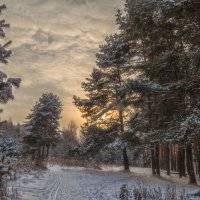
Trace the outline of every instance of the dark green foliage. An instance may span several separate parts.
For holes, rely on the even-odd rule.
[[[200,31],[199,20],[199,15],[197,11],[193,6],[199,3],[192,1],[178,0],[174,1],[141,1],[126,1],[125,7],[126,7],[124,16],[119,10],[117,17],[117,22],[126,39],[130,44],[130,50],[135,52],[135,58],[131,55],[132,64],[135,71],[136,77],[133,81],[130,81],[126,87],[130,89],[133,93],[137,94],[137,98],[133,103],[134,108],[137,112],[137,118],[131,121],[131,132],[139,134],[145,145],[150,145],[154,153],[156,170],[159,171],[160,166],[159,155],[160,144],[176,144],[181,142],[183,144],[192,143],[194,139],[199,137],[200,120],[199,115],[200,109],[199,104],[200,94],[199,90],[200,76],[199,71],[200,67],[199,58],[199,35]],[[194,168],[189,160],[188,171],[190,171]],[[139,58],[141,63],[133,61]],[[189,157],[192,157],[192,150]],[[191,182],[195,183],[194,178]],[[129,138],[133,137],[130,134]]]
[[[35,105],[31,111],[32,111],[32,113],[28,115],[26,124],[25,125],[27,128],[27,134],[24,138],[24,142],[28,145],[33,152],[36,150],[38,151],[38,157],[43,156],[44,158],[45,154],[44,150],[46,147],[46,155],[48,155],[49,148],[51,147],[55,147],[58,142],[60,139],[60,135],[59,124],[60,116],[62,109],[62,105],[60,100],[58,96],[53,94],[54,93],[43,93],[42,97],[39,100]]]
[[[177,169],[175,162],[176,156],[178,151],[188,153],[188,173],[190,176],[191,182],[195,183],[194,175],[189,171],[193,171],[193,163],[192,158],[193,150],[183,151],[183,147],[194,145],[198,152],[199,146],[195,144],[195,140],[199,141],[200,119],[200,93],[199,89],[200,79],[200,30],[199,5],[198,1],[192,0],[182,0],[166,1],[160,0],[156,1],[150,0],[126,0],[124,12],[118,11],[116,21],[120,31],[118,35],[111,36],[106,38],[106,44],[100,46],[100,50],[97,54],[97,69],[94,70],[91,76],[83,86],[88,98],[83,100],[79,98],[75,97],[75,105],[80,109],[87,121],[86,126],[95,125],[108,127],[113,124],[118,124],[117,129],[119,133],[117,137],[130,146],[147,146],[150,150],[152,154],[152,162],[153,170],[159,174],[161,167],[166,167],[169,175],[169,153],[172,153],[172,167]],[[166,155],[167,168],[159,159],[164,155]],[[179,155],[180,162],[186,163],[184,161]],[[169,148],[169,144],[173,145]]]

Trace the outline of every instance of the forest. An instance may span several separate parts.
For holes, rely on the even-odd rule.
[[[62,174],[58,176],[49,197],[42,199],[56,199],[60,200],[85,199],[109,200],[117,199],[126,200],[131,199],[162,200],[196,199],[200,198],[199,182],[200,178],[200,2],[196,0],[125,0],[124,9],[116,12],[116,20],[117,32],[106,37],[103,43],[99,45],[99,50],[96,54],[96,65],[81,86],[85,96],[78,96],[75,91],[72,101],[74,105],[80,112],[84,121],[79,131],[78,123],[72,120],[62,130],[60,122],[63,105],[58,95],[45,91],[32,108],[23,123],[15,125],[11,120],[0,121],[0,199],[17,199],[18,191],[10,192],[9,182],[15,182],[19,173],[29,173],[33,170],[44,174],[49,165],[75,168],[79,167],[103,171],[105,166],[123,167],[123,177],[119,177],[122,181],[114,180],[118,175],[111,174],[111,180],[119,183],[118,191],[119,195],[111,196],[100,196],[97,188],[86,197],[78,197],[66,196],[69,192],[59,197],[59,187],[63,185],[62,180]],[[123,180],[127,180],[132,177],[135,169],[150,170],[153,178],[166,177],[170,181],[174,176],[179,182],[182,180],[198,189],[193,198],[186,193],[179,195],[174,187],[169,187],[164,197],[162,190],[148,189],[140,185],[130,189],[127,184],[123,184]],[[0,102],[4,104],[14,99],[13,88],[20,88],[21,78],[8,78],[5,72],[0,71]],[[13,42],[9,41],[0,46],[0,60],[3,65],[7,64],[13,52],[7,48]],[[0,20],[0,37],[5,38],[4,30],[10,26],[4,20]],[[0,12],[4,10],[7,6],[1,5]],[[170,192],[175,196],[169,196]]]

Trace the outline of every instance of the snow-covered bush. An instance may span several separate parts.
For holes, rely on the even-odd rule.
[[[21,152],[22,150],[22,144],[19,136],[18,139],[14,134],[13,132],[8,132],[7,133],[8,129],[4,127],[7,124],[5,123],[1,123],[2,134],[1,132],[0,137],[0,179],[1,189],[2,187],[1,193],[5,193],[6,191],[6,176],[9,176],[10,178],[14,177],[15,170],[14,168],[16,161],[17,163],[17,158]],[[15,126],[11,127],[14,128],[14,127]]]

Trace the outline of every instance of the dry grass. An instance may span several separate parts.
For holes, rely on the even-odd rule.
[[[122,200],[190,200],[190,198],[186,193],[184,189],[182,190],[177,190],[176,186],[172,184],[171,185],[167,185],[165,189],[161,189],[160,187],[157,188],[147,187],[142,183],[138,183],[138,184],[131,187],[128,187],[128,185],[124,184],[121,186],[120,191],[119,199]]]
[[[58,165],[64,166],[75,167],[79,167],[90,168],[99,169],[100,171],[101,167],[100,169],[100,164],[95,162],[82,160],[68,159],[53,158],[49,158],[48,162],[49,164]]]

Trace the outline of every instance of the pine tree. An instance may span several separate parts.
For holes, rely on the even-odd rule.
[[[13,93],[13,86],[18,88],[20,85],[21,79],[19,78],[8,78],[6,73],[1,71],[0,72],[0,103],[6,103],[10,100],[14,98]],[[8,166],[6,163],[6,157],[5,153],[0,152],[2,157],[0,161],[0,198],[4,197],[3,196],[3,189],[2,176],[7,173],[8,173],[10,168]],[[11,41],[8,41],[8,42],[2,45],[0,45],[0,60],[1,64],[6,64],[8,63],[8,59],[11,55],[12,51],[6,48],[11,44]],[[9,24],[6,23],[5,20],[0,20],[0,37],[4,38],[5,37],[5,33],[4,30],[9,27]],[[0,8],[0,12],[1,14],[3,10],[7,8],[6,7],[5,5],[1,5]],[[2,108],[0,111],[2,112]]]
[[[47,156],[48,157],[49,152],[49,148],[54,147],[58,143],[60,136],[59,124],[60,116],[62,109],[62,105],[60,100],[58,96],[53,94],[54,93],[43,93],[39,100],[33,107],[31,114],[28,115],[26,124],[25,125],[27,128],[28,133],[29,134],[24,137],[24,141],[29,147],[32,151],[34,155],[37,150],[38,155],[37,155],[39,159]],[[46,155],[45,152],[45,148],[46,150]]]
[[[12,91],[13,86],[18,88],[20,85],[21,79],[19,78],[7,78],[7,74],[1,71],[0,72],[0,103],[6,103],[10,100],[14,98]],[[8,63],[8,59],[11,55],[12,51],[6,48],[11,44],[11,41],[8,41],[8,42],[2,45],[0,45],[0,61],[2,64],[6,64]],[[5,20],[1,20],[0,23],[0,37],[5,37],[5,33],[4,30],[9,27],[9,24],[7,24],[6,25]],[[0,12],[1,14],[3,10],[7,8],[5,7],[7,6],[4,5],[0,6]]]
[[[94,69],[90,79],[87,79],[87,82],[83,83],[82,86],[85,92],[88,99],[81,99],[75,96],[74,99],[75,104],[81,111],[83,115],[87,120],[87,125],[94,124],[102,128],[111,129],[116,132],[115,138],[120,138],[122,139],[127,127],[126,122],[128,117],[129,111],[130,100],[132,96],[126,94],[122,89],[127,82],[132,70],[129,64],[129,60],[127,60],[129,51],[129,45],[124,39],[122,35],[116,35],[112,35],[106,38],[105,44],[100,46],[100,51],[96,54],[97,60],[97,69]],[[129,162],[126,147],[125,141],[123,146],[124,170],[129,170]],[[115,127],[115,130],[112,128]]]
[[[125,13],[117,12],[117,23],[120,30],[120,34],[112,36],[106,38],[106,44],[99,47],[100,51],[97,55],[97,68],[93,72],[90,79],[82,85],[86,93],[87,99],[82,99],[74,96],[75,104],[81,111],[86,119],[86,127],[94,124],[102,127],[117,124],[115,131],[117,131],[116,137],[120,137],[125,141],[129,141],[130,145],[143,142],[143,146],[148,146],[151,148],[152,168],[153,173],[160,174],[160,168],[165,168],[170,175],[170,161],[172,170],[178,170],[180,177],[186,175],[185,170],[185,163],[187,163],[187,169],[191,183],[196,184],[193,157],[200,157],[199,126],[199,96],[199,76],[200,55],[199,46],[199,3],[194,0],[155,1],[151,0],[126,0],[125,5]],[[130,119],[126,113],[133,112]],[[199,158],[197,162],[197,166],[200,166]],[[180,160],[178,166],[176,160]],[[200,167],[197,168],[200,175]]]
[[[152,165],[155,165],[157,173],[159,174],[160,163],[159,158],[159,145],[165,143],[165,144],[174,143],[182,143],[187,144],[188,150],[188,172],[190,176],[190,181],[194,183],[196,182],[194,177],[192,155],[190,136],[198,133],[199,94],[198,90],[199,76],[199,17],[198,12],[189,12],[193,9],[194,1],[176,0],[178,1],[146,1],[140,0],[138,1],[126,1],[125,8],[126,13],[123,16],[119,11],[117,15],[117,22],[121,30],[131,45],[130,50],[136,52],[135,57],[140,59],[141,63],[132,63],[135,70],[136,78],[128,83],[126,88],[130,88],[133,93],[137,94],[138,99],[133,103],[134,107],[139,113],[137,119],[132,121],[134,129],[146,136],[147,143],[152,145]],[[138,118],[141,123],[137,123]],[[192,127],[190,123],[193,123]],[[185,119],[186,123],[183,122]],[[134,125],[139,124],[139,126]]]

